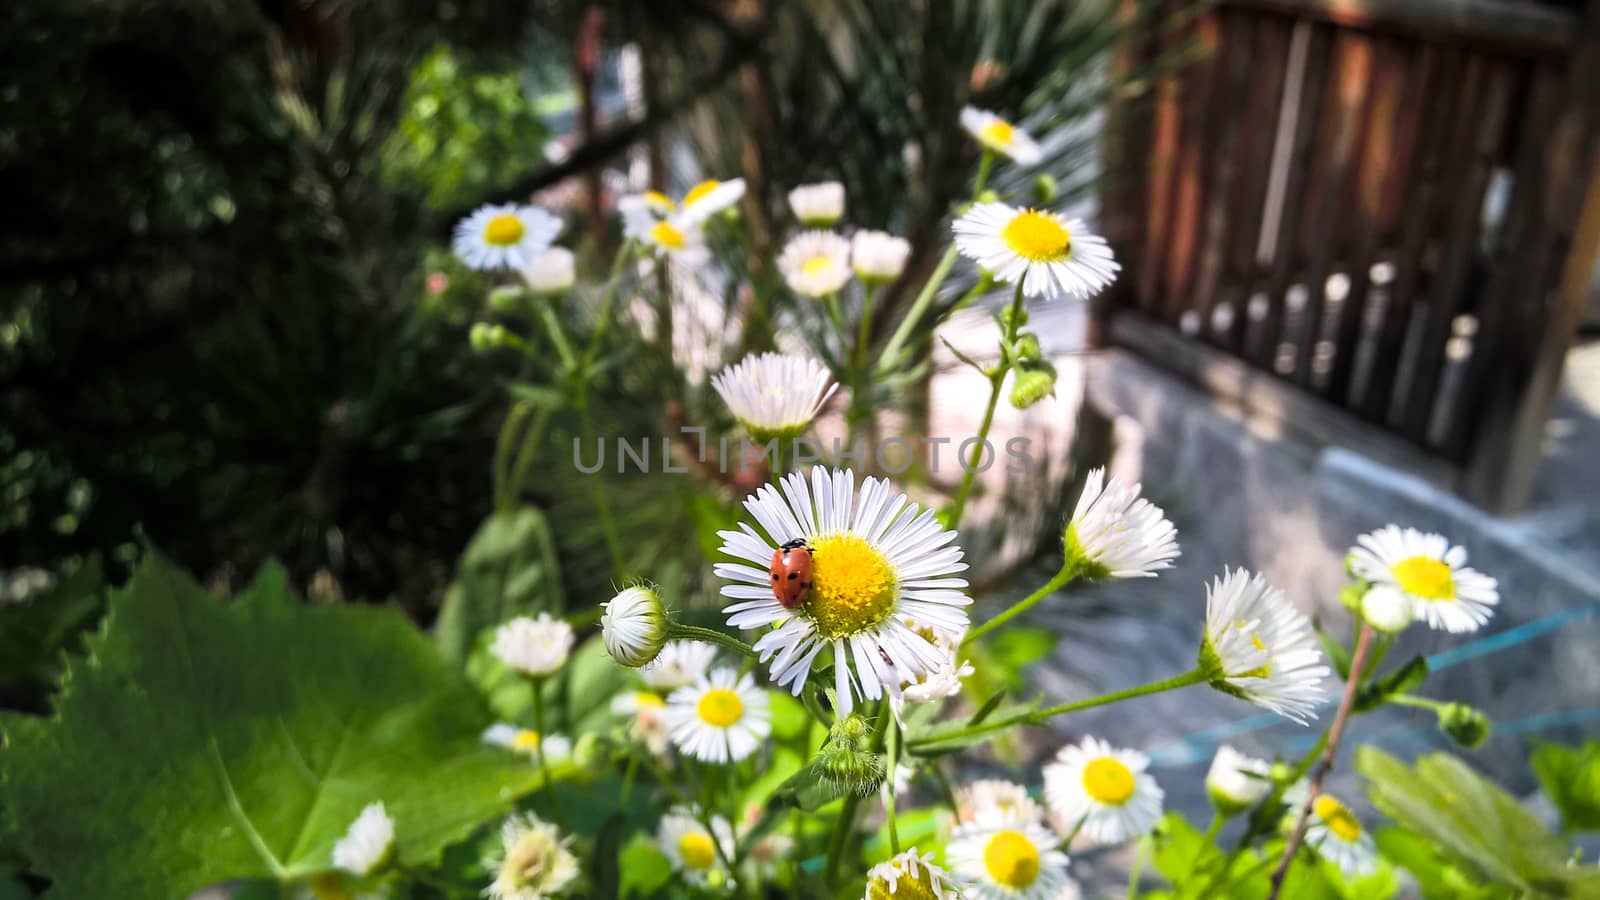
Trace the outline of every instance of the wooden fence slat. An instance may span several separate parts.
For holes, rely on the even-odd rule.
[[[1212,335],[1212,316],[1217,300],[1217,288],[1228,243],[1233,237],[1230,231],[1230,207],[1242,175],[1239,148],[1250,111],[1250,104],[1241,102],[1249,94],[1251,67],[1255,56],[1254,23],[1250,17],[1236,11],[1220,10],[1219,15],[1222,31],[1221,52],[1227,63],[1220,67],[1217,89],[1213,91],[1211,118],[1214,128],[1207,138],[1208,146],[1213,148],[1205,187],[1201,194],[1203,231],[1188,306],[1199,317],[1200,335]]]
[[[1163,317],[1174,324],[1180,320],[1187,301],[1198,248],[1206,161],[1215,150],[1206,144],[1211,97],[1219,86],[1221,61],[1221,31],[1217,11],[1210,11],[1197,19],[1193,41],[1201,59],[1187,69],[1182,80],[1180,129],[1170,237],[1166,245],[1167,256],[1162,287],[1164,299]]]
[[[1170,213],[1176,178],[1176,164],[1179,136],[1179,87],[1183,72],[1163,76],[1157,89],[1149,173],[1150,185],[1143,219],[1146,227],[1138,284],[1138,306],[1153,316],[1157,313],[1162,282],[1161,273],[1171,226]],[[1171,48],[1163,44],[1161,52],[1171,52]]]

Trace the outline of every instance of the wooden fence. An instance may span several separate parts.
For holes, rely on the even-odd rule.
[[[1374,448],[1498,512],[1516,508],[1526,498],[1564,354],[1579,321],[1600,234],[1600,204],[1594,140],[1600,114],[1600,0],[1555,5],[1507,0],[1222,0],[1163,34],[1130,38],[1120,65],[1177,55],[1187,60],[1153,86],[1154,103],[1127,107],[1109,153],[1121,155],[1133,177],[1113,181],[1106,195],[1106,227],[1130,258],[1121,289],[1108,300],[1110,339],[1178,369],[1213,390],[1276,413],[1313,439]]]

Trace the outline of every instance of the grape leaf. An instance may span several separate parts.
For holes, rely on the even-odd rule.
[[[287,593],[281,572],[272,567],[231,605],[213,598],[176,567],[152,554],[123,591],[114,592],[106,622],[86,642],[87,659],[72,659],[52,718],[0,716],[0,806],[34,871],[54,880],[54,896],[166,900],[227,879],[257,877],[291,880],[328,868],[332,845],[366,803],[382,800],[397,823],[399,860],[424,865],[538,784],[537,768],[480,742],[490,714],[463,676],[401,614],[372,606],[305,606]]]

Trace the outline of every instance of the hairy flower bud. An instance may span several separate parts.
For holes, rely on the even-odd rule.
[[[514,313],[522,309],[525,292],[521,286],[504,285],[493,288],[489,295],[489,306],[497,312],[504,314]]]
[[[1017,409],[1026,409],[1036,404],[1047,396],[1053,395],[1057,376],[1056,370],[1048,363],[1041,360],[1026,365],[1018,369],[1014,378],[1010,398],[1011,405]]]
[[[1468,705],[1459,703],[1448,703],[1438,708],[1437,712],[1439,729],[1447,734],[1458,744],[1467,749],[1475,749],[1483,744],[1492,733],[1492,721],[1481,711]]]
[[[1056,179],[1048,174],[1039,174],[1034,179],[1031,186],[1032,199],[1040,206],[1052,206],[1059,196],[1059,188]]]

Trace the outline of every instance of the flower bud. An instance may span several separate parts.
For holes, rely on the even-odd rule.
[[[1057,374],[1053,366],[1046,362],[1040,361],[1019,368],[1014,378],[1010,398],[1011,405],[1018,410],[1028,408],[1054,393]]]
[[[660,598],[654,590],[643,586],[635,586],[622,591],[605,604],[605,610],[601,620],[603,641],[607,651],[620,665],[638,669],[654,661],[667,641],[668,620]]]
[[[789,192],[788,201],[791,209],[799,221],[808,228],[827,228],[837,223],[844,213],[845,201],[845,190],[841,183],[835,181],[798,186]]]
[[[524,295],[524,289],[518,286],[510,285],[504,285],[492,289],[489,295],[489,304],[492,309],[503,314],[516,312],[523,307]]]
[[[1038,174],[1031,184],[1031,192],[1034,202],[1041,206],[1048,206],[1054,204],[1059,194],[1059,188],[1056,179],[1048,174]]]
[[[1010,328],[1014,327],[1019,330],[1027,325],[1029,321],[1029,315],[1025,307],[1016,309],[1017,314],[1017,321],[1013,327],[1012,322],[1013,307],[1008,306],[1000,313],[1000,321],[1003,327]]]
[[[491,351],[499,345],[496,335],[497,330],[504,330],[499,326],[484,322],[477,322],[472,325],[469,334],[469,345],[475,352],[484,353]]]
[[[1449,735],[1457,744],[1467,749],[1475,749],[1483,744],[1492,733],[1492,721],[1481,711],[1468,705],[1459,703],[1448,703],[1438,708],[1437,712],[1439,729]]]
[[[819,776],[841,792],[859,797],[868,795],[880,789],[886,776],[885,757],[867,749],[871,728],[861,716],[851,715],[835,723],[830,730],[830,737],[812,761]]]
[[[1014,350],[1014,354],[1018,359],[1031,361],[1042,359],[1042,352],[1037,335],[1031,332],[1022,334],[1017,340]]]
[[[997,192],[991,189],[988,189],[981,192],[977,198],[977,202],[982,203],[990,203],[1001,202],[1001,197]]]
[[[1375,628],[1386,633],[1393,634],[1404,630],[1415,618],[1415,604],[1410,597],[1391,585],[1381,584],[1370,587],[1361,598],[1360,608],[1363,619]]]

